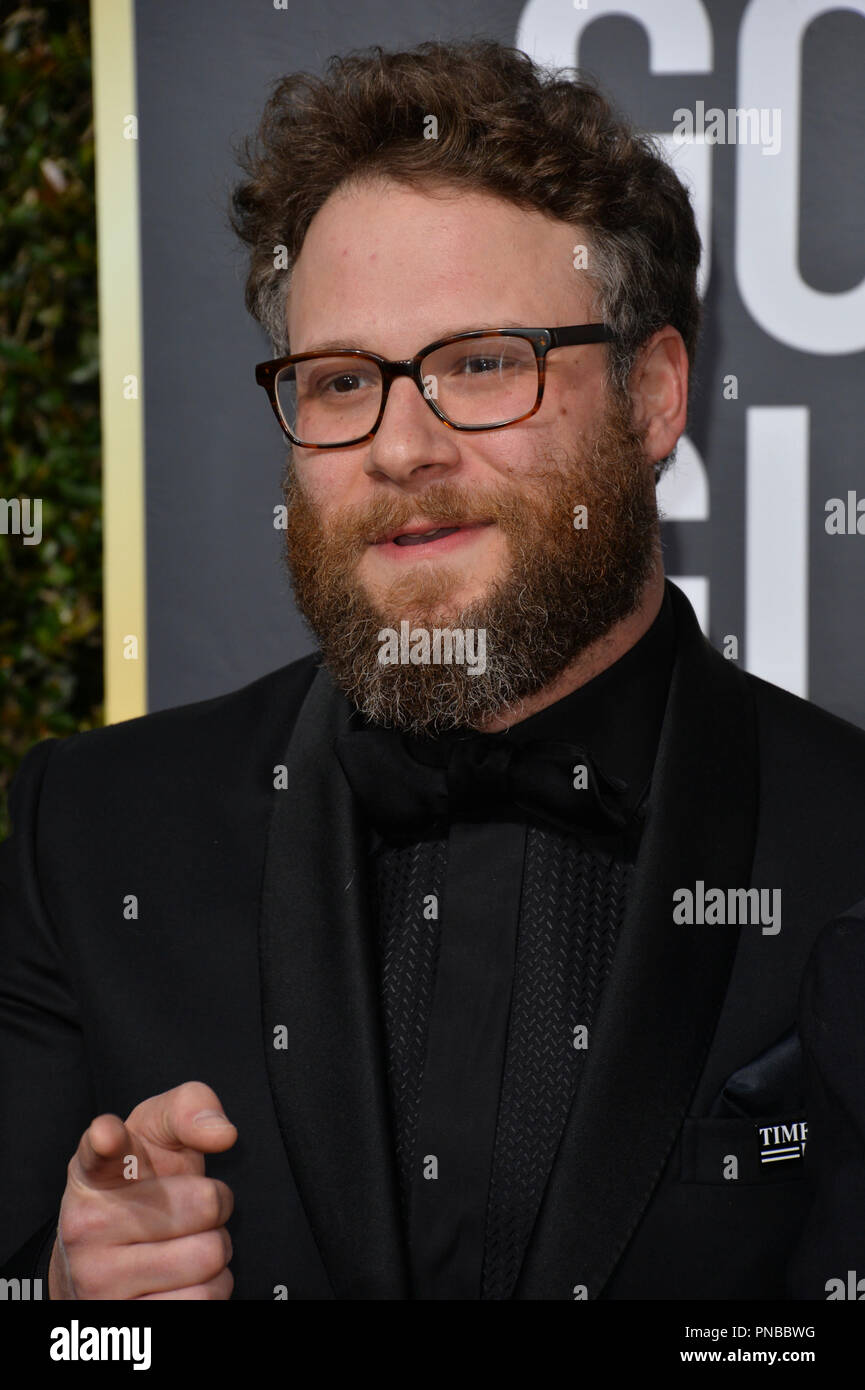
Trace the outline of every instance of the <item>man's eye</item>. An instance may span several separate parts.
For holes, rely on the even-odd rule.
[[[498,357],[483,356],[465,357],[458,369],[469,375],[477,374],[478,375],[500,370],[508,365],[506,359]]]
[[[457,373],[470,376],[475,375],[480,376],[520,369],[527,364],[516,358],[501,356],[490,356],[478,355],[464,358],[456,366]]]
[[[336,375],[325,378],[318,382],[313,384],[312,390],[318,395],[329,394],[350,394],[355,392],[365,384],[365,378],[356,373],[343,372]]]

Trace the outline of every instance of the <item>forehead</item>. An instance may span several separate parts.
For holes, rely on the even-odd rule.
[[[336,189],[312,220],[292,275],[288,311],[291,351],[305,351],[335,337],[390,354],[409,355],[428,340],[470,326],[549,326],[583,322],[592,317],[593,293],[584,270],[574,269],[574,247],[587,239],[577,228],[534,210],[525,210],[489,193],[439,188],[422,191],[376,178]]]

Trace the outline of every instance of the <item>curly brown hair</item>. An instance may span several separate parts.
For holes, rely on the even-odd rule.
[[[538,210],[580,228],[586,236],[590,279],[600,313],[617,333],[608,356],[608,383],[624,395],[638,348],[656,331],[669,323],[680,332],[692,367],[701,317],[696,281],[701,245],[687,191],[649,135],[638,133],[617,113],[595,83],[569,69],[540,70],[524,52],[478,37],[464,42],[425,42],[410,51],[386,52],[380,47],[330,59],[324,78],[298,72],[276,82],[256,133],[235,151],[246,178],[233,189],[229,221],[251,254],[245,294],[247,308],[267,330],[276,356],[289,352],[285,310],[291,271],[313,216],[339,185],[366,176],[386,177],[413,187],[447,186],[491,193],[527,210]],[[423,139],[425,118],[437,116],[439,137]],[[285,248],[286,269],[275,266],[279,247]]]

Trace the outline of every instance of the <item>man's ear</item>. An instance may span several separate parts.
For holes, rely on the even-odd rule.
[[[654,462],[664,459],[672,452],[686,425],[689,370],[687,353],[682,337],[676,329],[668,325],[654,334],[640,349],[631,374],[629,387],[632,409],[632,424],[642,434],[646,455]]]

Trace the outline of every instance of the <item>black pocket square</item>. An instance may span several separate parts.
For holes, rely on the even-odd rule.
[[[710,1118],[762,1118],[768,1116],[801,1116],[804,1106],[803,1059],[798,1031],[794,1027],[756,1059],[734,1072],[725,1083],[709,1112]]]
[[[757,1183],[785,1181],[803,1177],[808,1127],[804,1113],[803,1052],[797,1031],[793,1027],[757,1058],[734,1072],[723,1085],[706,1117],[689,1116],[683,1125],[681,1179],[686,1182],[707,1183],[731,1182],[747,1186]]]

